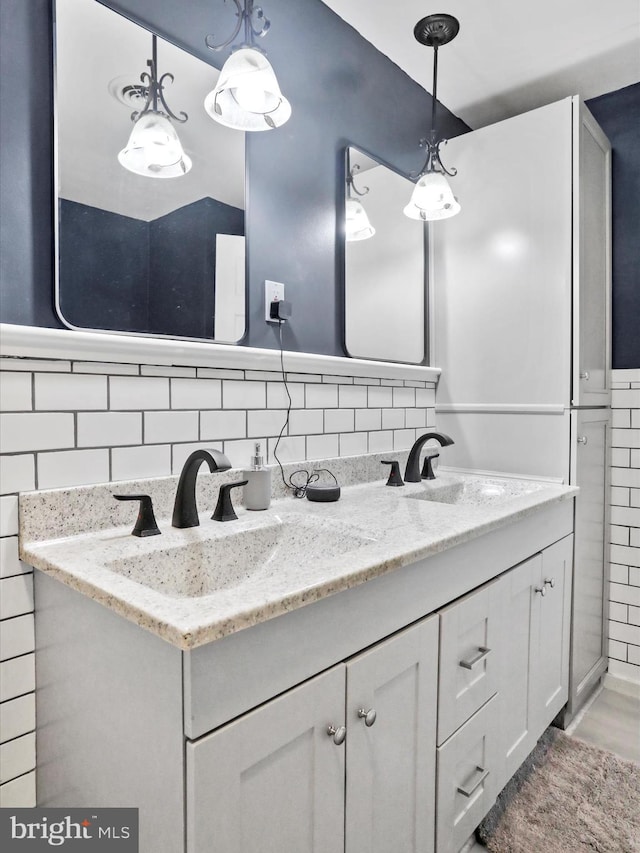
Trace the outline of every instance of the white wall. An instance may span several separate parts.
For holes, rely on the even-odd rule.
[[[8,807],[35,806],[35,694],[33,589],[31,569],[18,560],[18,492],[67,486],[178,474],[187,455],[197,447],[219,447],[235,466],[247,465],[254,440],[261,440],[269,462],[274,462],[273,447],[284,421],[287,400],[279,372],[103,363],[81,361],[2,358],[0,362],[0,509],[1,645],[0,746],[2,766],[0,805]],[[425,427],[434,427],[434,386],[421,381],[288,373],[293,404],[289,426],[278,451],[282,462],[408,449]]]

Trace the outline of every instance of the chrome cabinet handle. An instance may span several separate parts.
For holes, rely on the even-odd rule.
[[[545,596],[547,591],[545,584],[541,587],[536,587],[534,588],[535,592],[541,594],[541,596]]]
[[[465,797],[471,797],[472,795],[479,787],[489,774],[489,770],[476,766],[476,768],[468,782],[457,787],[457,791]]]
[[[469,670],[473,669],[476,665],[486,658],[491,651],[491,649],[487,647],[478,647],[478,652],[475,656],[468,660],[459,660],[459,666]]]
[[[359,708],[357,712],[359,718],[364,719],[365,725],[369,727],[373,726],[377,718],[377,711],[373,708],[369,709],[368,711],[363,708]]]
[[[548,578],[544,580],[544,585],[553,588],[555,587],[555,578]]]
[[[584,445],[587,445],[588,441],[588,437],[586,436],[581,436],[577,438],[577,443]]]
[[[589,371],[581,371],[578,377],[582,380],[588,381],[590,379],[590,375]]]
[[[327,735],[331,737],[332,735],[334,744],[339,746],[344,742],[346,738],[347,730],[345,726],[340,726],[336,729],[331,723],[327,728]]]

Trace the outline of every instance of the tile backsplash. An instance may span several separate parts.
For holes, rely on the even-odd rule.
[[[609,673],[640,684],[640,370],[613,370],[612,411],[611,521],[610,530],[611,556],[609,640]]]
[[[35,679],[32,571],[18,560],[18,492],[179,474],[186,457],[198,447],[217,447],[225,452],[235,468],[247,465],[255,441],[262,441],[266,461],[273,464],[276,440],[285,422],[288,400],[280,372],[271,371],[162,366],[3,357],[0,361],[0,506],[1,646],[0,747],[2,762],[0,806],[35,806]],[[283,463],[408,449],[424,427],[435,427],[435,384],[413,380],[369,378],[306,373],[287,373],[292,410],[277,453]]]

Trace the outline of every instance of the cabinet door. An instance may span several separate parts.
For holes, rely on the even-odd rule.
[[[575,97],[573,103],[573,135],[574,203],[573,211],[574,245],[573,359],[572,400],[574,406],[600,406],[609,404],[610,326],[611,250],[611,226],[610,187],[611,151],[609,142],[586,107]]]
[[[534,606],[539,606],[532,594],[532,590],[542,574],[542,556],[538,554],[505,574],[499,581],[501,604],[500,677],[499,705],[500,709],[500,752],[502,763],[497,772],[497,791],[501,790],[529,754],[540,734],[532,728],[529,688],[530,678],[530,641],[534,616]]]
[[[606,667],[606,637],[607,593],[606,584],[608,557],[608,446],[609,410],[588,410],[571,412],[571,483],[580,486],[580,491],[575,500],[575,538],[573,584],[573,601],[570,682],[570,713],[574,713]]]
[[[438,405],[486,407],[491,411],[506,405],[524,404],[530,411],[533,405],[567,404],[570,396],[571,342],[571,310],[572,156],[571,99],[560,101],[449,140],[443,158],[458,171],[450,183],[462,206],[462,214],[434,225],[430,231],[433,290],[433,304],[431,338],[434,348],[432,363],[443,368],[438,387]],[[487,169],[487,163],[499,163],[496,169]],[[486,442],[495,440],[488,432]]]
[[[561,709],[568,697],[569,634],[570,622],[572,561],[573,553],[573,534],[542,551],[542,572],[532,590],[535,603],[533,614],[530,694],[531,700],[531,724],[538,737]]]
[[[344,699],[345,667],[340,665],[186,747],[187,777],[187,850],[191,853],[316,853],[342,853],[344,846],[344,798],[345,744],[336,745],[326,731],[330,724],[337,728],[344,725]]]
[[[346,853],[425,853],[434,849],[435,773],[435,740],[437,679],[438,617],[434,616],[422,621],[349,662],[347,669],[347,740]],[[370,726],[360,712],[369,712]],[[376,716],[372,723],[372,708]]]
[[[499,641],[500,603],[498,583],[489,583],[441,611],[440,618],[439,690],[437,743],[441,745],[454,731],[475,713],[498,689],[499,668],[496,647]]]

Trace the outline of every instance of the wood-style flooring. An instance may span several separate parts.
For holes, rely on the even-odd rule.
[[[573,731],[569,729],[568,733],[577,738],[596,746],[610,751],[625,759],[640,763],[640,699],[604,688],[595,699]]]

